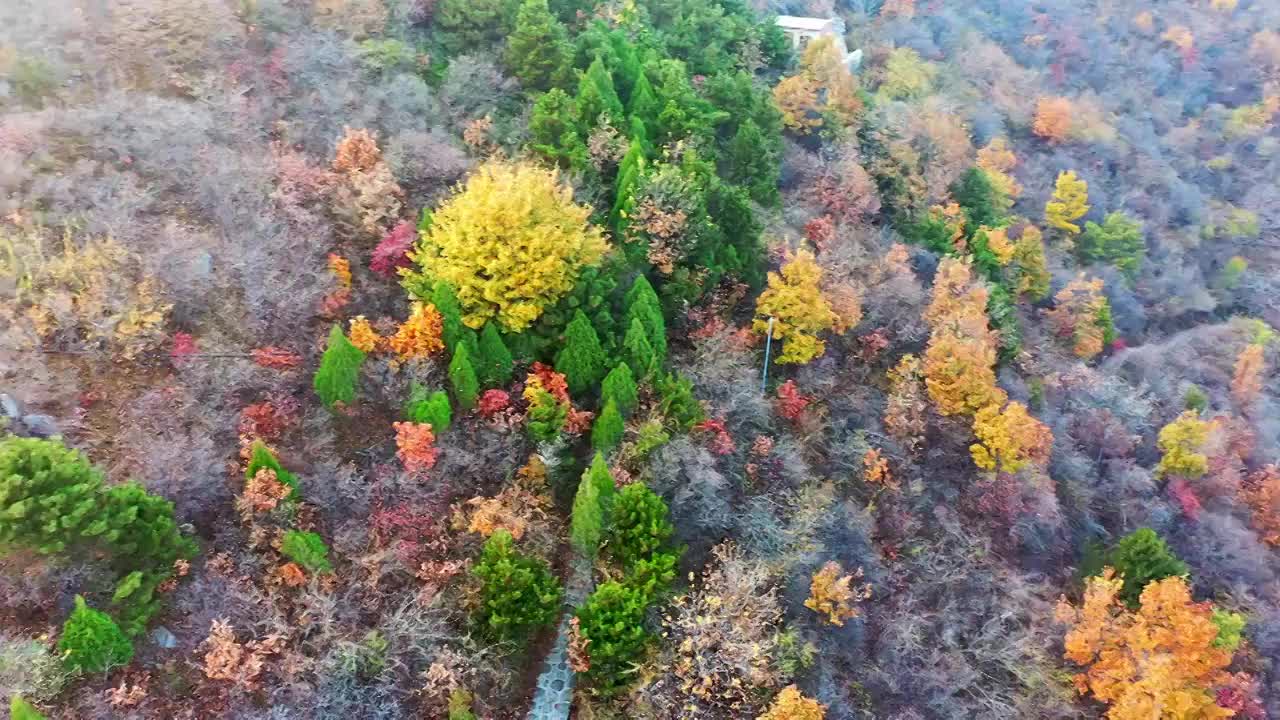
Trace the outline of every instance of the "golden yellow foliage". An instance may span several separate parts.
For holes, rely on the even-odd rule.
[[[1007,265],[1013,260],[1015,253],[1015,245],[1007,238],[1008,227],[994,228],[988,228],[984,227],[979,230],[986,233],[989,248],[995,256],[1000,265]]]
[[[925,413],[926,405],[924,377],[920,360],[912,354],[903,356],[895,367],[888,371],[890,390],[885,410],[884,423],[887,432],[912,452],[918,449],[923,441],[926,425]]]
[[[1057,619],[1070,626],[1064,638],[1065,658],[1087,669],[1075,679],[1081,693],[1091,692],[1096,699],[1109,705],[1106,717],[1112,720],[1179,720],[1230,717],[1234,713],[1216,705],[1210,689],[1225,679],[1225,670],[1231,662],[1231,652],[1214,646],[1218,633],[1209,603],[1194,603],[1185,580],[1176,576],[1154,581],[1143,590],[1138,612],[1130,611],[1118,597],[1124,582],[1108,567],[1101,575],[1087,580],[1083,603],[1078,609],[1063,600],[1058,604]]]
[[[0,340],[19,346],[50,342],[65,348],[89,347],[106,349],[129,361],[165,342],[164,324],[173,305],[162,301],[160,284],[147,274],[123,246],[110,238],[91,238],[78,245],[69,232],[63,236],[60,251],[50,247],[44,234],[35,228],[18,236],[0,235],[0,278],[14,290],[0,298]]]
[[[1043,312],[1056,334],[1071,341],[1073,353],[1079,358],[1089,360],[1103,351],[1105,342],[1105,328],[1099,323],[1099,316],[1106,306],[1106,300],[1102,293],[1103,281],[1096,278],[1089,280],[1082,272],[1056,294],[1054,308]]]
[[[775,103],[781,113],[785,127],[804,136],[823,125],[823,120],[818,114],[818,89],[814,79],[802,74],[782,79],[772,91]]]
[[[1148,35],[1154,31],[1155,24],[1154,15],[1150,10],[1144,10],[1135,15],[1132,20],[1134,27],[1142,33]]]
[[[352,274],[349,261],[345,258],[331,252],[328,256],[328,267],[331,273],[338,282],[340,287],[349,288],[352,286]]]
[[[1168,28],[1161,38],[1175,45],[1179,50],[1184,52],[1190,49],[1194,44],[1194,36],[1190,29],[1182,25],[1175,25]]]
[[[758,299],[753,331],[766,335],[769,331],[769,318],[774,317],[772,337],[785,340],[783,351],[777,358],[777,362],[800,364],[806,363],[825,353],[825,343],[817,337],[818,333],[833,328],[837,321],[837,315],[821,291],[822,270],[811,252],[803,249],[793,255],[789,254],[779,273],[768,273],[768,287]]]
[[[858,81],[850,71],[832,36],[822,36],[810,43],[803,52],[800,63],[802,73],[812,80],[816,88],[822,91],[822,112],[846,126],[852,124],[863,111],[863,104],[858,94]]]
[[[891,51],[884,66],[884,78],[877,91],[885,97],[907,99],[925,95],[930,91],[938,70],[933,64],[926,61],[912,48],[900,47]]]
[[[1053,436],[1049,428],[1028,413],[1026,407],[1018,402],[1011,402],[1002,410],[998,405],[990,405],[979,411],[974,417],[973,430],[978,442],[969,448],[975,464],[981,469],[998,472],[1015,473],[1030,464],[1041,465],[1047,463],[1052,446]]]
[[[1033,130],[1035,134],[1054,143],[1059,143],[1068,139],[1071,134],[1074,109],[1070,100],[1063,97],[1042,97],[1037,102]]]
[[[591,207],[573,203],[572,190],[561,182],[558,172],[523,163],[492,161],[478,168],[458,191],[434,213],[432,225],[423,234],[413,258],[424,276],[449,283],[456,291],[466,325],[479,329],[489,318],[496,318],[507,331],[521,332],[573,287],[582,268],[598,264],[608,247],[599,228],[590,223]]]
[[[1066,171],[1059,174],[1052,199],[1046,203],[1045,216],[1048,224],[1072,235],[1079,234],[1082,229],[1073,222],[1086,214],[1090,208],[1088,204],[1088,186],[1086,181],[1079,179],[1073,171]]]
[[[375,352],[384,341],[373,328],[367,319],[362,314],[351,319],[348,338],[351,343],[365,353]]]
[[[935,275],[932,300],[924,315],[932,330],[925,356],[923,369],[926,387],[939,412],[944,415],[971,414],[991,404],[1004,404],[1005,393],[996,386],[994,368],[997,357],[997,339],[989,326],[986,311],[988,292],[982,284],[974,281],[969,262],[949,257],[942,260]]]
[[[825,621],[836,626],[843,626],[845,620],[858,617],[861,613],[854,605],[869,598],[871,594],[871,587],[868,583],[857,587],[852,583],[862,579],[863,571],[861,567],[851,574],[844,574],[841,565],[834,561],[829,561],[812,576],[810,597],[804,601],[804,606],[824,616]]]
[[[872,484],[890,487],[897,487],[889,466],[888,461],[878,449],[872,448],[865,453],[862,460],[865,481]]]
[[[756,720],[823,720],[825,716],[825,706],[813,699],[804,696],[795,685],[790,685],[780,691],[767,711]]]
[[[1163,455],[1154,473],[1161,478],[1171,475],[1192,479],[1199,478],[1207,472],[1208,462],[1206,455],[1200,452],[1208,439],[1211,427],[1210,423],[1200,419],[1195,411],[1189,410],[1181,414],[1178,418],[1161,429],[1158,435],[1157,444]]]
[[[1252,404],[1258,396],[1263,386],[1262,377],[1265,363],[1264,348],[1261,344],[1250,344],[1236,357],[1231,388],[1233,398],[1239,406],[1246,407]]]
[[[996,137],[987,146],[979,150],[977,154],[976,165],[986,172],[993,185],[1001,194],[1005,198],[1010,200],[1021,195],[1023,188],[1010,174],[1017,163],[1017,157],[1008,146],[1007,140],[1002,137]]]
[[[443,325],[442,317],[432,303],[413,302],[410,317],[398,328],[396,333],[388,339],[388,345],[396,353],[401,361],[424,357],[444,349],[444,344],[442,339]]]

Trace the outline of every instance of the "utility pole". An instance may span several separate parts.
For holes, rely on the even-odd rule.
[[[766,350],[762,375],[762,379],[761,392],[763,396],[767,391],[767,382],[771,351],[771,345],[773,330],[775,320],[772,316],[769,318],[766,344]]]

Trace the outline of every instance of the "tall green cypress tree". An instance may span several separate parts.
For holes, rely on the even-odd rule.
[[[639,118],[648,126],[652,126],[656,121],[661,110],[656,94],[646,72],[640,71],[638,75],[629,100],[628,111],[633,118]]]
[[[579,115],[579,127],[585,132],[598,125],[601,115],[606,115],[616,128],[624,118],[624,109],[615,89],[612,77],[605,66],[601,57],[597,56],[582,76],[579,85],[577,100]]]
[[[582,310],[577,310],[565,331],[564,346],[555,358],[555,369],[565,375],[570,392],[577,395],[582,395],[592,390],[603,377],[605,369],[605,355],[596,331]]]
[[[633,376],[643,381],[653,375],[658,369],[657,357],[648,339],[648,334],[642,321],[638,318],[632,318],[624,339],[623,348],[623,357],[631,369]]]
[[[460,303],[452,286],[442,281],[436,281],[433,286],[430,301],[441,315],[442,321],[442,339],[447,349],[451,351],[462,337],[466,328],[462,321],[462,311]]]
[[[629,414],[636,404],[638,397],[637,388],[633,374],[629,366],[625,363],[619,363],[606,376],[602,383],[602,399],[606,402],[613,400],[624,415]]]
[[[603,409],[593,425],[592,432],[592,446],[598,451],[603,452],[611,449],[619,443],[624,433],[624,421],[615,401],[611,397],[605,404]]]
[[[508,41],[505,59],[510,72],[518,77],[527,91],[542,91],[565,85],[573,58],[564,27],[551,13],[546,0],[524,0],[519,9],[515,29]]]
[[[351,343],[338,325],[334,324],[331,329],[326,350],[322,357],[320,366],[313,379],[314,390],[326,406],[331,408],[339,401],[348,405],[354,402],[361,364],[367,355]]]
[[[626,313],[628,325],[632,319],[639,319],[644,326],[649,343],[654,352],[658,366],[664,362],[667,354],[667,346],[665,322],[657,293],[644,275],[639,275],[625,296]]]
[[[479,384],[466,343],[459,343],[455,350],[448,368],[448,375],[458,406],[464,410],[470,410],[476,406],[479,390]]]
[[[628,151],[620,163],[615,186],[615,201],[612,209],[610,222],[614,227],[619,237],[623,234],[623,214],[632,205],[633,195],[637,186],[644,167],[645,159],[644,151],[641,141],[633,138],[629,146]]]
[[[591,470],[587,470],[581,477],[572,508],[570,535],[571,541],[578,552],[589,558],[594,559],[599,547],[604,528],[605,519],[599,483],[593,481]]]
[[[75,607],[63,626],[63,631],[58,644],[68,670],[94,673],[129,663],[134,651],[131,643],[117,624],[106,614],[87,606],[82,596],[76,596]]]
[[[770,146],[760,128],[752,119],[748,118],[739,125],[737,131],[727,144],[725,155],[726,167],[725,179],[747,188],[752,198],[765,205],[775,205],[778,201],[778,163],[776,155],[768,151]]]
[[[497,328],[495,322],[487,322],[482,332],[478,345],[480,364],[478,374],[481,384],[486,387],[504,387],[512,378],[514,367],[514,361]]]

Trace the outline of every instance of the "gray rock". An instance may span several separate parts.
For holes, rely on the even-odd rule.
[[[56,421],[51,416],[45,415],[27,415],[22,418],[21,422],[25,427],[28,433],[34,437],[45,438],[60,434]]]
[[[2,410],[4,416],[17,420],[23,416],[23,408],[21,402],[8,394],[0,393],[0,410]]]
[[[177,643],[177,639],[168,629],[163,626],[159,626],[150,632],[150,639],[159,647],[165,649],[172,649],[176,647]]]

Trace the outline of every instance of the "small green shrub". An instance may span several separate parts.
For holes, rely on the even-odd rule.
[[[314,573],[331,573],[333,569],[328,557],[328,547],[317,533],[294,530],[285,531],[281,546],[281,553],[307,570]]]
[[[99,672],[129,663],[133,655],[132,644],[118,625],[107,614],[88,607],[82,596],[76,596],[74,610],[64,624],[57,648],[63,653],[65,667],[74,672]]]
[[[439,391],[431,392],[421,385],[414,382],[405,410],[406,419],[411,422],[430,424],[434,433],[438,436],[450,427],[452,419],[452,410],[447,392]]]
[[[1119,596],[1131,606],[1136,607],[1143,589],[1151,582],[1173,576],[1185,576],[1188,572],[1188,567],[1170,551],[1165,542],[1153,529],[1142,528],[1123,538],[1111,553],[1109,563],[1123,578],[1124,583]]]
[[[668,508],[663,499],[642,483],[636,482],[622,488],[613,503],[607,546],[611,557],[626,568],[630,568],[640,561],[648,558],[667,547],[675,529],[668,519]]]
[[[617,694],[634,676],[633,667],[640,659],[650,636],[643,626],[648,599],[639,589],[612,580],[601,585],[589,597],[577,613],[581,635],[588,640],[589,669],[586,675],[595,693],[606,696]]]
[[[471,353],[466,342],[459,342],[455,347],[453,356],[448,367],[448,376],[459,408],[465,411],[471,410],[476,405],[479,392],[479,382],[471,360]]]
[[[591,438],[593,448],[601,452],[610,450],[620,442],[624,434],[625,428],[623,419],[617,405],[613,399],[609,399],[593,425]]]
[[[1213,642],[1213,646],[1233,652],[1238,648],[1242,638],[1242,634],[1246,624],[1246,618],[1241,614],[1215,608],[1212,613],[1212,621],[1218,628],[1218,634]]]
[[[615,402],[619,411],[625,415],[629,414],[635,407],[638,397],[637,386],[631,369],[626,363],[620,363],[603,379],[601,392],[602,400],[606,403],[611,400]]]
[[[547,391],[538,391],[530,403],[526,419],[526,427],[530,438],[537,442],[552,442],[559,436],[567,420],[568,414],[568,407],[559,401]]]
[[[688,429],[705,420],[705,410],[694,396],[692,382],[686,378],[669,372],[656,384],[660,399],[660,407],[663,414],[679,428]]]
[[[1203,389],[1196,385],[1192,384],[1187,387],[1183,397],[1184,409],[1188,410],[1192,410],[1198,413],[1204,413],[1208,406],[1208,398]]]
[[[496,322],[487,323],[480,335],[478,346],[479,363],[477,369],[478,377],[483,387],[503,387],[512,380],[514,369],[514,359],[498,331]]]
[[[522,639],[534,630],[553,621],[557,615],[562,592],[559,582],[551,573],[545,562],[518,552],[509,532],[500,529],[494,532],[485,544],[479,559],[471,571],[482,584],[480,604],[475,613],[475,620],[480,631],[490,637],[502,640]]]
[[[324,404],[332,409],[338,401],[348,406],[354,402],[360,370],[366,356],[364,352],[351,343],[338,324],[334,324],[331,328],[326,349],[321,359],[320,366],[313,379],[313,388]]]
[[[447,710],[448,714],[447,720],[477,720],[471,708],[473,697],[469,691],[459,688],[451,692],[449,697]]]

